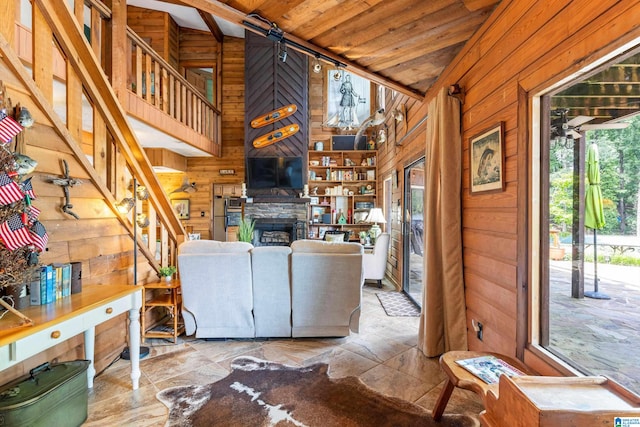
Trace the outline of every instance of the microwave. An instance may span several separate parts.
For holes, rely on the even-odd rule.
[[[242,199],[238,197],[230,197],[226,199],[226,202],[227,212],[241,212],[242,210]]]

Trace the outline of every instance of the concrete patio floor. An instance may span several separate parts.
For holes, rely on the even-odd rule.
[[[598,263],[599,291],[607,295],[612,299],[606,300],[588,298],[578,299],[571,297],[571,261],[551,261],[550,268],[551,293],[550,298],[550,349],[565,359],[571,360],[576,368],[590,375],[604,375],[618,382],[635,393],[640,395],[640,267],[626,267]],[[585,291],[594,290],[593,263],[585,262]]]

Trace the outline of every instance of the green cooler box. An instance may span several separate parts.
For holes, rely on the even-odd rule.
[[[79,360],[51,365],[47,363],[31,370],[29,374],[10,383],[0,386],[0,426],[38,427],[43,426],[52,427],[56,426],[65,427],[79,426],[87,419],[88,391],[86,370],[91,362],[86,360]]]

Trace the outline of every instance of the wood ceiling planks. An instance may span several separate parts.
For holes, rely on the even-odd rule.
[[[497,0],[435,0],[431,1],[401,0],[221,0],[225,5],[245,14],[256,14],[278,25],[285,33],[344,58],[345,62],[352,63],[368,71],[400,84],[410,90],[424,94],[446,66],[456,55],[465,43],[484,22],[498,2]]]

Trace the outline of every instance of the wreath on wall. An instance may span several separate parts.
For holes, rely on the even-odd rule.
[[[4,88],[0,81],[0,291],[4,291],[5,295],[11,295],[11,287],[23,289],[30,284],[39,268],[38,254],[45,250],[48,240],[48,235],[44,226],[38,220],[40,210],[31,203],[36,197],[29,175],[35,170],[37,162],[25,155],[18,152],[18,147],[23,144],[21,133],[34,122],[27,109],[18,107],[12,109]],[[3,306],[7,303],[13,307],[16,302],[9,296],[3,296],[1,301]],[[13,116],[8,114],[13,111]]]

